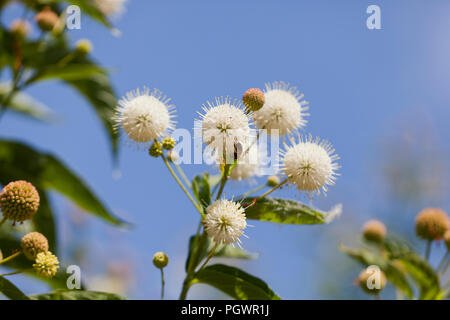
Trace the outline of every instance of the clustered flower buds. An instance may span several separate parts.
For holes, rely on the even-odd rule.
[[[167,137],[163,139],[162,144],[163,149],[170,150],[174,148],[176,144],[176,143],[175,139],[171,137]]]
[[[155,266],[156,267],[161,269],[167,266],[169,261],[169,257],[163,252],[158,252],[154,254],[153,259],[153,263]]]
[[[416,223],[415,221],[416,229],[416,233],[419,237],[429,241],[442,239],[447,230],[449,230],[449,219],[447,215],[443,210],[436,208],[428,208],[421,211],[416,218]]]
[[[21,247],[24,254],[29,260],[35,260],[38,254],[42,252],[47,252],[49,248],[48,240],[45,236],[38,232],[32,232],[27,234],[22,238],[21,243]]]
[[[251,111],[257,111],[262,108],[265,102],[265,98],[264,94],[260,89],[252,88],[253,89],[248,89],[244,94],[242,100],[244,105]]]
[[[370,242],[381,243],[385,237],[386,235],[386,229],[385,225],[381,222],[377,220],[371,220],[367,222],[366,222],[363,227],[363,238]]]
[[[387,281],[386,276],[384,272],[380,270],[378,274],[378,272],[373,273],[368,270],[369,269],[363,269],[359,275],[358,282],[360,286],[366,293],[371,294],[377,294],[381,292],[385,286]]]
[[[155,141],[152,145],[149,150],[149,154],[153,157],[158,157],[162,155],[163,153],[163,147],[161,143],[157,141]]]
[[[22,222],[33,218],[39,208],[40,198],[36,188],[31,183],[21,180],[19,181],[12,182],[5,186],[0,194],[0,208],[5,218],[17,222]]]
[[[33,265],[33,267],[36,271],[39,276],[46,278],[52,278],[56,275],[57,271],[59,268],[59,263],[58,258],[49,251],[45,251],[47,252],[41,252],[37,254],[35,262]]]
[[[35,16],[35,20],[42,31],[51,31],[56,26],[59,21],[59,18],[57,14],[50,9],[50,7],[45,7],[44,9]]]

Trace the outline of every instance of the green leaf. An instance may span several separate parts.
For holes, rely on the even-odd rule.
[[[434,299],[438,295],[440,291],[440,285],[439,276],[429,264],[429,263],[414,252],[410,252],[390,257],[400,262],[406,270],[412,277],[418,285],[420,290],[420,294],[419,299],[426,300]]]
[[[387,280],[397,287],[400,290],[410,299],[413,299],[414,295],[413,290],[410,284],[407,279],[406,275],[400,267],[393,262],[381,257],[378,253],[374,253],[365,249],[351,249],[340,245],[339,248],[341,251],[360,263],[365,267],[373,265],[377,266],[385,273]]]
[[[107,131],[111,144],[113,156],[116,157],[118,149],[118,135],[113,127],[114,123],[113,119],[114,111],[117,100],[115,94],[105,70],[99,67],[96,63],[85,56],[81,57],[75,54],[69,47],[68,40],[64,37],[58,37],[42,42],[30,41],[25,43],[23,49],[23,65],[28,68],[34,70],[34,75],[27,80],[27,85],[39,80],[58,79],[64,82],[78,91],[94,108],[103,125]]]
[[[237,268],[220,264],[216,264],[205,268],[198,273],[192,283],[202,283],[210,285],[223,292],[235,299],[244,300],[281,300],[269,287],[265,282]]]
[[[192,188],[194,195],[196,198],[204,208],[208,207],[211,203],[211,191],[209,183],[209,175],[210,174],[206,173],[205,174],[196,176],[193,180],[192,183]]]
[[[124,298],[116,294],[109,293],[103,292],[90,291],[76,290],[58,290],[50,293],[34,295],[30,296],[30,300],[124,300]]]
[[[193,259],[194,248],[198,246],[199,246],[202,237],[205,237],[207,240],[206,245],[203,246],[200,254],[195,264],[190,268],[194,269],[198,266],[199,262],[207,255],[208,243],[209,239],[208,239],[206,234],[201,235],[203,236],[191,236],[189,240],[188,255],[186,260],[185,267],[186,273],[188,270],[190,262],[191,264],[191,259]]]
[[[20,290],[13,284],[5,278],[0,276],[0,292],[2,293],[8,298],[12,300],[29,300],[29,298]]]
[[[229,245],[221,244],[217,247],[214,257],[221,258],[244,259],[256,259],[259,255],[256,253],[250,253],[239,247],[234,246],[230,244]],[[199,262],[202,261],[213,248],[215,243],[209,238],[208,238],[205,246],[201,253],[199,258]],[[195,241],[200,242],[201,236],[191,236],[189,240],[189,254],[185,266],[186,272],[191,256],[191,252],[193,252],[193,248]]]
[[[257,253],[250,253],[239,247],[231,245],[226,245],[222,244],[220,245],[219,245],[214,256],[214,257],[223,258],[244,259],[255,259],[259,256],[258,255]],[[214,245],[214,244],[211,240],[209,250],[211,250]]]
[[[36,100],[27,94],[22,92],[17,92],[10,101],[8,105],[8,110],[9,110],[34,118],[34,119],[46,122],[51,122],[55,117],[51,110],[47,106]],[[0,101],[4,101],[5,97],[10,91],[12,87],[10,83],[0,83]]]
[[[64,67],[52,66],[44,71],[46,72],[33,78],[33,81],[53,80],[52,79],[67,81],[87,79],[97,74],[106,74],[105,70],[94,64],[90,63],[74,63],[63,66]]]
[[[101,119],[105,129],[107,130],[111,143],[113,156],[117,156],[118,146],[118,135],[114,128],[114,123],[113,116],[117,101],[115,93],[106,74],[98,73],[89,78],[81,80],[69,80],[65,82],[73,87],[89,101],[95,109],[98,116]]]
[[[436,295],[435,299],[438,300],[442,300],[449,299],[450,297],[450,288],[445,288],[447,289],[443,289]]]
[[[257,201],[253,205],[254,198],[250,198],[243,199],[242,204],[246,208],[245,212],[247,219],[287,224],[318,224],[327,223],[340,214],[342,210],[340,205],[336,206],[328,212],[324,212],[307,206],[299,202],[292,200],[288,200],[276,198],[264,198]]]
[[[36,187],[46,189],[51,189],[59,192],[69,198],[82,209],[110,223],[117,225],[124,225],[123,221],[113,215],[102,203],[85,184],[80,178],[73,173],[59,160],[51,154],[42,153],[22,143],[4,140],[0,140],[0,183],[5,185],[11,181],[23,179],[33,183]]]

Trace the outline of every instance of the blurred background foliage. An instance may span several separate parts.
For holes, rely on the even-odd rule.
[[[328,1],[264,4],[255,2],[206,5],[202,0],[188,8],[175,1],[179,8],[164,4],[132,2],[124,30],[139,36],[128,38],[117,52],[117,59],[130,67],[115,82],[131,88],[148,80],[149,69],[164,84],[195,93],[184,97],[188,106],[200,103],[207,91],[219,94],[228,89],[238,91],[252,83],[279,78],[301,80],[316,107],[314,116],[330,120],[320,128],[312,121],[312,131],[327,132],[343,159],[343,174],[329,199],[320,199],[325,208],[337,201],[344,201],[344,215],[324,232],[319,228],[293,230],[288,227],[273,228],[257,223],[259,234],[255,232],[247,244],[250,253],[256,251],[262,242],[266,246],[260,261],[238,261],[268,281],[281,296],[286,298],[369,299],[354,282],[362,266],[337,249],[339,241],[349,248],[368,248],[361,240],[361,227],[368,218],[377,218],[384,222],[391,237],[407,242],[410,248],[423,255],[425,243],[417,239],[414,232],[414,218],[423,207],[436,206],[448,211],[450,149],[448,124],[450,97],[447,92],[450,81],[448,27],[450,9],[446,1],[415,1],[379,1],[386,30],[369,34],[364,28],[365,8],[374,1],[358,1],[339,3]],[[14,176],[29,175],[39,189],[41,196],[40,215],[49,217],[45,225],[2,227],[1,238],[3,254],[17,247],[17,239],[31,228],[44,228],[65,264],[78,264],[85,270],[89,289],[114,292],[136,298],[159,298],[159,274],[150,270],[152,251],[163,249],[173,253],[168,272],[168,296],[176,299],[185,257],[184,237],[194,231],[186,228],[187,218],[180,219],[180,226],[153,220],[164,233],[173,228],[168,244],[160,240],[162,235],[150,226],[139,228],[136,236],[127,236],[121,231],[98,224],[86,211],[116,225],[122,222],[95,194],[64,161],[27,142],[2,139],[0,151],[0,184],[5,185],[12,176],[8,168],[15,157],[23,157],[24,165]],[[89,54],[83,57],[72,55],[76,48],[66,33],[40,32],[32,17],[49,4],[58,15],[70,3],[78,5],[105,29],[113,30],[108,19],[86,1],[0,1],[0,8],[14,7],[7,20],[1,15],[0,42],[0,99],[3,113],[10,113],[13,124],[1,132],[5,136],[19,132],[13,113],[51,125],[58,121],[57,107],[35,98],[21,86],[39,87],[55,80],[83,96],[98,118],[108,138],[113,159],[117,153],[118,143],[109,121],[116,99],[107,68],[101,65]],[[248,48],[247,38],[254,37],[254,43],[265,43],[267,35],[272,42],[256,58],[252,52],[241,51],[238,58],[230,51],[202,56],[195,48],[204,52],[205,41],[209,47],[219,46],[225,40],[234,41],[237,47]],[[34,29],[29,38],[17,40],[11,31],[11,17],[28,19]],[[43,292],[40,280],[18,277],[18,285],[28,293]],[[225,298],[219,291],[200,285],[192,290],[192,297]],[[436,267],[447,249],[442,243],[433,247],[430,263]],[[146,11],[155,22],[148,21],[149,37],[156,39],[142,46],[142,21],[147,18]],[[135,199],[140,199],[153,190],[153,183],[139,185]],[[123,58],[132,43],[137,44],[135,64]],[[50,203],[54,197],[52,189],[62,194],[74,204],[61,201],[54,207]],[[395,288],[390,283],[380,296],[390,300],[396,297]],[[54,172],[65,172],[72,182],[67,184],[52,179]],[[286,265],[284,269],[298,273],[291,277],[274,271],[280,260]],[[163,205],[155,204],[156,211],[175,210],[166,197]],[[42,163],[30,163],[24,153],[38,153]],[[135,168],[143,164],[138,156],[124,161]],[[80,133],[74,131],[66,143],[77,144]],[[281,44],[285,50],[285,63],[271,59],[280,55]],[[117,210],[130,221],[138,217],[126,212],[130,209]],[[226,27],[228,19],[218,17],[218,12],[225,17],[235,17],[235,25]],[[110,43],[103,52],[102,62],[112,53]],[[146,288],[136,287],[136,277],[150,285]],[[276,245],[267,239],[269,233],[280,238]],[[211,71],[224,77],[211,82]],[[84,190],[82,199],[73,196],[75,190]],[[180,110],[183,116],[194,112],[189,107]],[[189,63],[199,75],[194,82]],[[137,181],[126,177],[122,183],[129,185]],[[97,178],[106,185],[111,183],[109,178]],[[263,26],[256,19],[275,22]],[[57,277],[50,286],[61,287]],[[92,171],[81,161],[77,162],[85,165],[86,177]],[[247,13],[252,10],[257,10],[252,20]],[[142,171],[128,173],[142,178]],[[165,42],[166,50],[159,46],[149,46]],[[10,119],[0,119],[0,128]],[[449,282],[448,271],[441,283]],[[36,166],[47,175],[36,174]],[[159,175],[151,171],[147,180]],[[279,261],[268,258],[279,253]],[[114,202],[114,207],[124,208],[123,204]],[[168,63],[161,63],[163,57],[169,57]],[[143,241],[142,234],[154,240]],[[161,25],[166,32],[158,36]],[[181,123],[187,127],[193,125],[187,121]],[[17,260],[15,268],[25,261]],[[55,223],[61,228],[55,233]]]
[[[118,138],[112,126],[112,116],[116,101],[114,89],[110,83],[107,70],[92,58],[89,51],[91,45],[87,40],[71,46],[65,25],[66,14],[65,10],[68,4],[78,5],[83,12],[106,27],[112,28],[107,18],[91,1],[2,1],[0,3],[0,10],[11,4],[19,5],[23,15],[9,25],[0,20],[0,74],[9,81],[0,82],[0,121],[5,113],[18,113],[26,117],[49,124],[57,119],[51,107],[24,92],[31,87],[38,86],[45,81],[58,81],[70,87],[86,99],[103,125],[110,142],[111,156],[116,161],[118,149]],[[49,241],[50,251],[61,254],[55,217],[48,193],[55,191],[67,197],[79,210],[97,217],[108,223],[118,226],[125,226],[124,222],[113,214],[105,203],[98,198],[93,190],[61,159],[24,141],[0,139],[0,183],[3,187],[11,181],[24,180],[31,182],[38,190],[41,200],[39,211],[31,225],[27,224],[23,227],[3,226],[0,234],[0,247],[5,257],[20,247],[20,239],[24,232],[37,231],[45,235]],[[45,280],[54,288],[66,288],[65,259],[61,259],[63,264],[58,276],[51,280]],[[24,269],[30,266],[30,262],[21,257],[3,265],[15,269]],[[111,266],[110,272],[113,276],[116,270]],[[83,143],[73,138],[72,143]],[[41,31],[31,33],[31,28]],[[81,246],[73,254],[78,255]]]

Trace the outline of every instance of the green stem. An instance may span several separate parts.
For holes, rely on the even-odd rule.
[[[27,271],[28,269],[24,270],[21,270],[9,273],[3,274],[0,275],[0,277],[8,276],[22,273]]]
[[[217,243],[216,242],[213,248],[208,255],[204,262],[199,269],[195,274],[198,274],[206,265],[214,255],[219,244]]]
[[[15,258],[21,254],[23,252],[19,251],[15,253],[0,261],[0,265],[1,264],[5,263]]]
[[[0,222],[0,226],[1,226],[6,222],[7,218],[5,216]]]
[[[163,268],[160,268],[161,272],[161,279],[162,283],[161,292],[161,300],[164,300],[164,296],[165,282],[164,273]]]
[[[238,199],[243,199],[247,197],[249,195],[257,192],[265,188],[266,186],[267,188],[267,184],[263,184],[265,185],[261,185],[241,195]]]
[[[203,218],[204,216],[204,214],[202,209],[196,202],[190,194],[186,188],[176,174],[170,165],[170,164],[164,155],[161,155],[162,158],[167,167],[172,175],[185,193],[202,216]]]
[[[445,263],[447,260],[450,254],[450,250],[447,250],[447,251],[442,260],[437,270],[438,270],[438,272],[444,267]]]
[[[222,176],[220,187],[218,193],[216,197],[216,201],[219,200],[223,192],[225,186],[228,179],[228,177],[231,165],[229,164],[225,164],[224,170]]]
[[[427,240],[425,255],[425,259],[428,261],[430,257],[431,250],[431,246],[432,242],[431,240]]]
[[[183,287],[180,296],[179,300],[185,300],[189,289],[192,284],[192,280],[194,273],[195,266],[197,265],[200,259],[201,255],[205,248],[208,238],[207,234],[204,231],[200,239],[200,243],[198,245],[195,249],[192,257],[189,261],[186,278],[185,279],[183,283]]]
[[[262,199],[268,195],[282,186],[288,182],[288,179],[286,179],[280,183],[259,197],[258,198],[257,200],[261,200]]]
[[[448,260],[446,264],[441,273],[443,275],[446,273],[447,269],[448,268],[450,264],[450,260]]]
[[[21,68],[14,77],[13,85],[11,89],[2,100],[0,104],[0,118],[2,117],[8,106],[11,101],[16,93],[21,89],[19,83],[21,80],[23,73],[23,69]]]
[[[191,183],[185,174],[180,165],[174,162],[173,163],[174,165],[181,177],[189,188],[191,188]]]

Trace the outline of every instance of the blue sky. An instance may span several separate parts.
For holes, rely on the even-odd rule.
[[[177,108],[178,127],[191,129],[196,112],[206,100],[219,96],[240,97],[247,88],[264,86],[266,82],[282,80],[298,86],[310,103],[310,116],[305,132],[328,139],[341,157],[341,176],[326,198],[314,200],[314,205],[327,210],[336,203],[344,203],[344,217],[330,225],[312,226],[278,225],[254,222],[243,245],[247,250],[261,253],[257,261],[239,261],[238,265],[265,280],[282,298],[331,298],[320,290],[321,280],[334,271],[326,262],[328,253],[337,251],[337,243],[359,230],[361,223],[368,217],[376,217],[383,186],[379,176],[380,141],[403,135],[400,123],[416,121],[419,130],[429,130],[443,153],[448,158],[450,83],[450,42],[448,38],[450,3],[443,1],[256,1],[146,1],[130,0],[127,11],[115,24],[122,34],[116,38],[106,29],[83,17],[82,29],[68,32],[72,39],[89,38],[94,44],[93,57],[112,70],[112,80],[119,96],[138,87],[156,87],[172,98]],[[159,298],[159,274],[151,264],[152,253],[163,250],[172,258],[167,270],[168,298],[177,298],[181,284],[188,237],[195,232],[198,216],[160,162],[122,144],[120,159],[121,180],[114,180],[108,142],[100,123],[87,103],[69,88],[54,82],[47,82],[26,91],[46,104],[60,116],[60,121],[50,127],[7,113],[0,126],[1,137],[23,139],[40,148],[55,153],[77,172],[116,213],[136,225],[132,231],[118,231],[96,220],[92,221],[91,249],[94,253],[91,262],[99,271],[108,260],[133,260],[137,283],[130,295],[135,298]],[[366,7],[375,3],[381,7],[382,30],[366,29]],[[58,220],[62,226],[71,206],[56,194],[52,199],[56,205]],[[358,294],[351,283],[335,279],[339,291],[351,295]],[[185,169],[189,176],[212,168],[200,165],[186,165]],[[275,195],[304,200],[294,189],[285,189]],[[226,195],[238,194],[249,187],[231,183]],[[41,286],[23,281],[27,292],[39,291]],[[200,285],[192,290],[192,297],[205,297]],[[12,7],[4,19],[10,22],[19,12]],[[448,201],[428,205],[448,205]],[[408,221],[412,229],[412,216]]]

